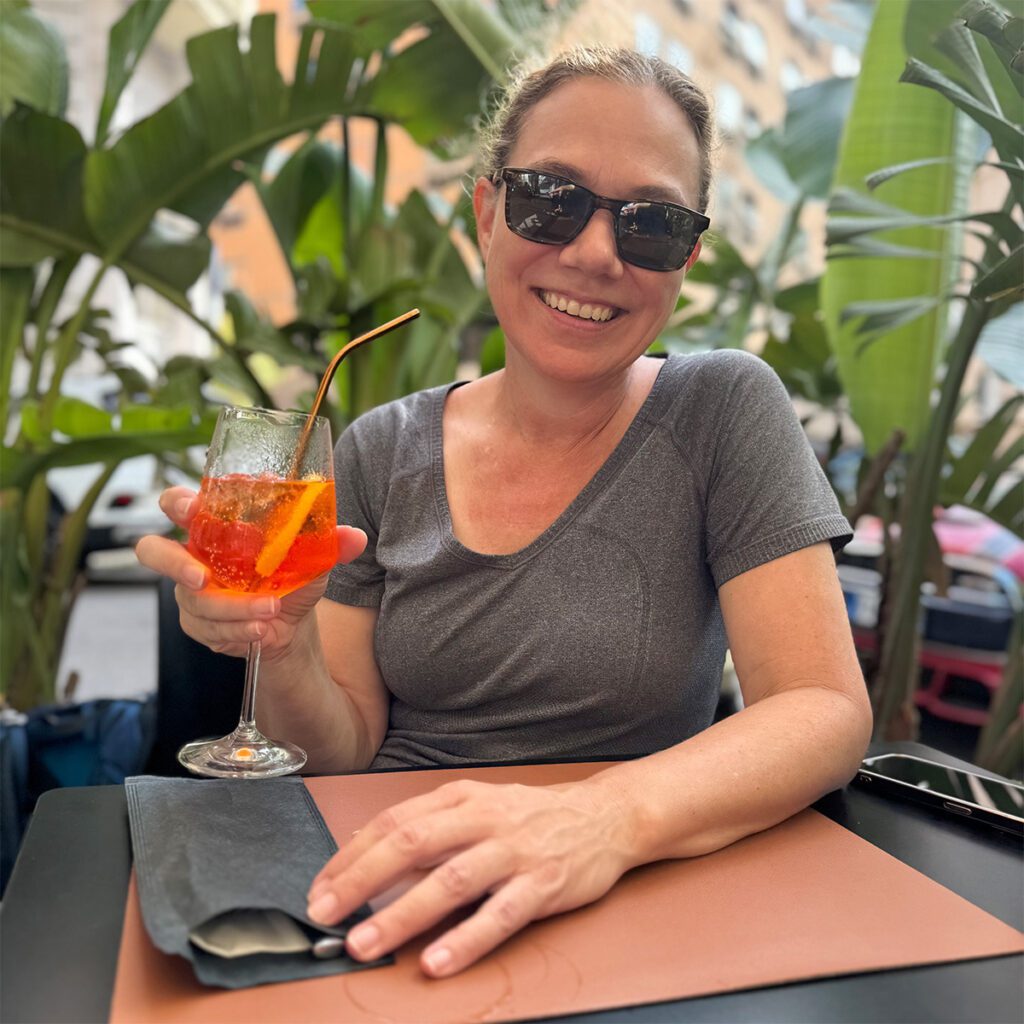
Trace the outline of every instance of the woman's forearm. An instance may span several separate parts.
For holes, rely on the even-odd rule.
[[[356,704],[348,694],[343,683],[335,680],[328,669],[322,646],[316,615],[310,615],[300,626],[294,642],[288,651],[261,665],[259,686],[257,692],[257,722],[267,735],[299,744],[307,753],[307,769],[320,772],[358,770],[368,767],[379,744]]]
[[[845,784],[853,775],[870,738],[871,718],[867,702],[822,686],[808,685],[769,696],[680,744],[650,756],[610,768],[584,783],[619,810],[636,865],[665,858],[703,855],[784,820],[828,792]]]

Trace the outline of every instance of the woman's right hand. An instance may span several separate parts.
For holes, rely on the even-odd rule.
[[[250,642],[261,640],[263,661],[269,661],[285,653],[290,647],[302,622],[309,616],[326,590],[327,574],[298,590],[284,596],[248,596],[220,589],[212,582],[208,569],[190,554],[184,545],[168,537],[149,535],[139,540],[135,549],[139,563],[176,582],[175,595],[180,611],[180,623],[186,634],[216,652],[245,657]],[[183,487],[172,487],[162,493],[159,506],[175,526],[187,531],[198,509],[197,493]],[[359,556],[366,544],[365,533],[355,528],[338,526],[338,561],[346,562]]]

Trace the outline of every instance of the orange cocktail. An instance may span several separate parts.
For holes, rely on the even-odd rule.
[[[202,480],[199,498],[200,510],[191,524],[187,549],[208,567],[217,585],[228,590],[250,594],[286,594],[310,582],[333,566],[336,559],[335,521],[336,517],[333,480],[318,478],[288,480],[268,474],[253,475],[236,473]]]
[[[211,585],[248,597],[263,594],[285,595],[309,584],[332,568],[338,555],[332,444],[329,422],[322,417],[252,408],[230,407],[221,409],[208,452],[196,514],[189,528],[188,551],[208,568]],[[302,769],[307,755],[293,743],[266,738],[255,725],[255,699],[261,649],[260,639],[249,641],[241,712],[238,727],[227,736],[185,744],[178,753],[178,761],[194,774],[231,778],[273,777]]]

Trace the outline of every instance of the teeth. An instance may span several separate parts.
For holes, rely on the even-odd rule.
[[[577,300],[567,298],[552,292],[540,292],[542,299],[549,307],[565,312],[572,316],[599,322],[609,321],[614,315],[614,308],[593,303],[585,303],[581,305]]]

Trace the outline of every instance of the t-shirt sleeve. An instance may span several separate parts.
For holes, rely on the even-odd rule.
[[[363,529],[367,536],[367,544],[362,556],[349,563],[336,565],[330,574],[325,596],[338,603],[364,607],[379,607],[384,593],[384,572],[376,557],[381,511],[374,480],[368,474],[367,466],[379,467],[380,461],[370,457],[366,449],[372,430],[369,419],[350,424],[336,444],[334,462],[338,523]]]
[[[853,537],[849,524],[840,510],[837,499],[805,435],[787,392],[775,372],[762,360],[748,352],[721,352],[706,370],[711,376],[701,393],[716,396],[717,407],[705,421],[714,434],[706,450],[714,452],[709,469],[706,494],[706,556],[716,587],[752,568],[815,543],[827,541],[838,551]]]

